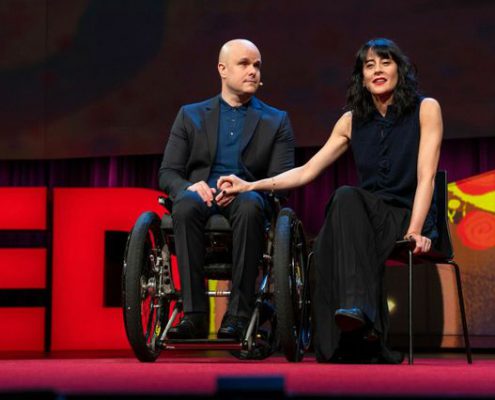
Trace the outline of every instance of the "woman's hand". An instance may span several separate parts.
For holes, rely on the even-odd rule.
[[[217,183],[217,186],[222,192],[225,196],[228,196],[248,191],[250,190],[250,183],[243,180],[235,175],[231,174],[232,175],[220,177]]]
[[[226,194],[224,190],[231,187],[231,185],[229,182],[225,181],[223,183],[217,182],[218,187],[219,191],[218,195],[215,198],[216,204],[220,207],[225,207],[229,205],[234,199],[236,195],[237,194]]]
[[[429,239],[429,238],[413,232],[409,233],[407,233],[404,237],[404,239],[415,242],[415,247],[413,251],[413,254],[418,254],[427,253],[431,248],[431,239]]]

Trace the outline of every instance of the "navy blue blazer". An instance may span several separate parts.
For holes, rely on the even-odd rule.
[[[220,95],[202,102],[186,105],[181,108],[173,125],[165,150],[159,173],[159,187],[170,196],[172,200],[182,191],[194,183],[202,180],[207,182],[216,154],[220,106]],[[253,181],[276,175],[294,167],[294,136],[287,112],[272,107],[253,97],[249,104],[242,135],[240,152],[241,164],[248,181]]]

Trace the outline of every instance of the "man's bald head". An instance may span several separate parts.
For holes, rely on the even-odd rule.
[[[220,49],[218,63],[227,63],[231,54],[243,50],[250,50],[258,53],[260,59],[261,57],[260,53],[255,44],[250,41],[246,39],[234,39],[225,43]]]
[[[246,102],[254,95],[260,85],[261,67],[261,56],[259,50],[251,41],[244,39],[236,39],[226,42],[222,47],[219,54],[218,69],[222,84],[222,98],[232,106],[237,106]]]

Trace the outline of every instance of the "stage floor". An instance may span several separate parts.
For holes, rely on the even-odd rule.
[[[225,352],[205,352],[189,353],[166,352],[154,363],[148,364],[140,363],[128,352],[73,353],[43,355],[0,353],[0,394],[25,393],[31,391],[43,391],[70,396],[75,395],[200,395],[211,396],[217,393],[217,382],[219,378],[241,378],[241,385],[255,391],[272,378],[283,379],[283,390],[287,396],[343,396],[374,397],[380,396],[415,397],[427,396],[452,397],[478,397],[495,396],[495,355],[474,355],[474,364],[468,365],[462,353],[452,354],[417,355],[414,365],[410,366],[405,362],[401,365],[355,365],[317,364],[313,356],[309,355],[300,363],[289,363],[280,355],[275,355],[263,361],[240,361]]]

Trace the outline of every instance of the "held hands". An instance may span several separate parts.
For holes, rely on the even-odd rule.
[[[217,188],[218,186],[219,191],[218,195],[214,198],[218,206],[223,207],[227,206],[228,205],[234,200],[235,196],[235,194],[228,194],[225,192],[227,188],[231,187],[231,184],[228,182],[220,182],[220,179],[217,183]]]
[[[404,239],[415,242],[415,247],[413,251],[413,254],[417,254],[426,253],[431,249],[431,239],[429,239],[429,238],[413,232],[409,233],[407,233],[404,237]]]
[[[217,193],[217,189],[209,187],[205,181],[198,182],[188,187],[187,190],[194,192],[196,192],[207,205],[210,208],[214,202],[220,207],[225,207],[231,203],[235,198],[236,194],[246,191],[244,187],[248,185],[248,183],[239,178],[234,175],[222,177],[217,181],[218,193],[215,197],[213,196]],[[233,186],[235,182],[237,186]]]
[[[218,188],[221,189],[225,196],[229,196],[248,191],[250,190],[249,183],[236,176],[232,174],[228,176],[223,176],[219,178],[217,185]]]

